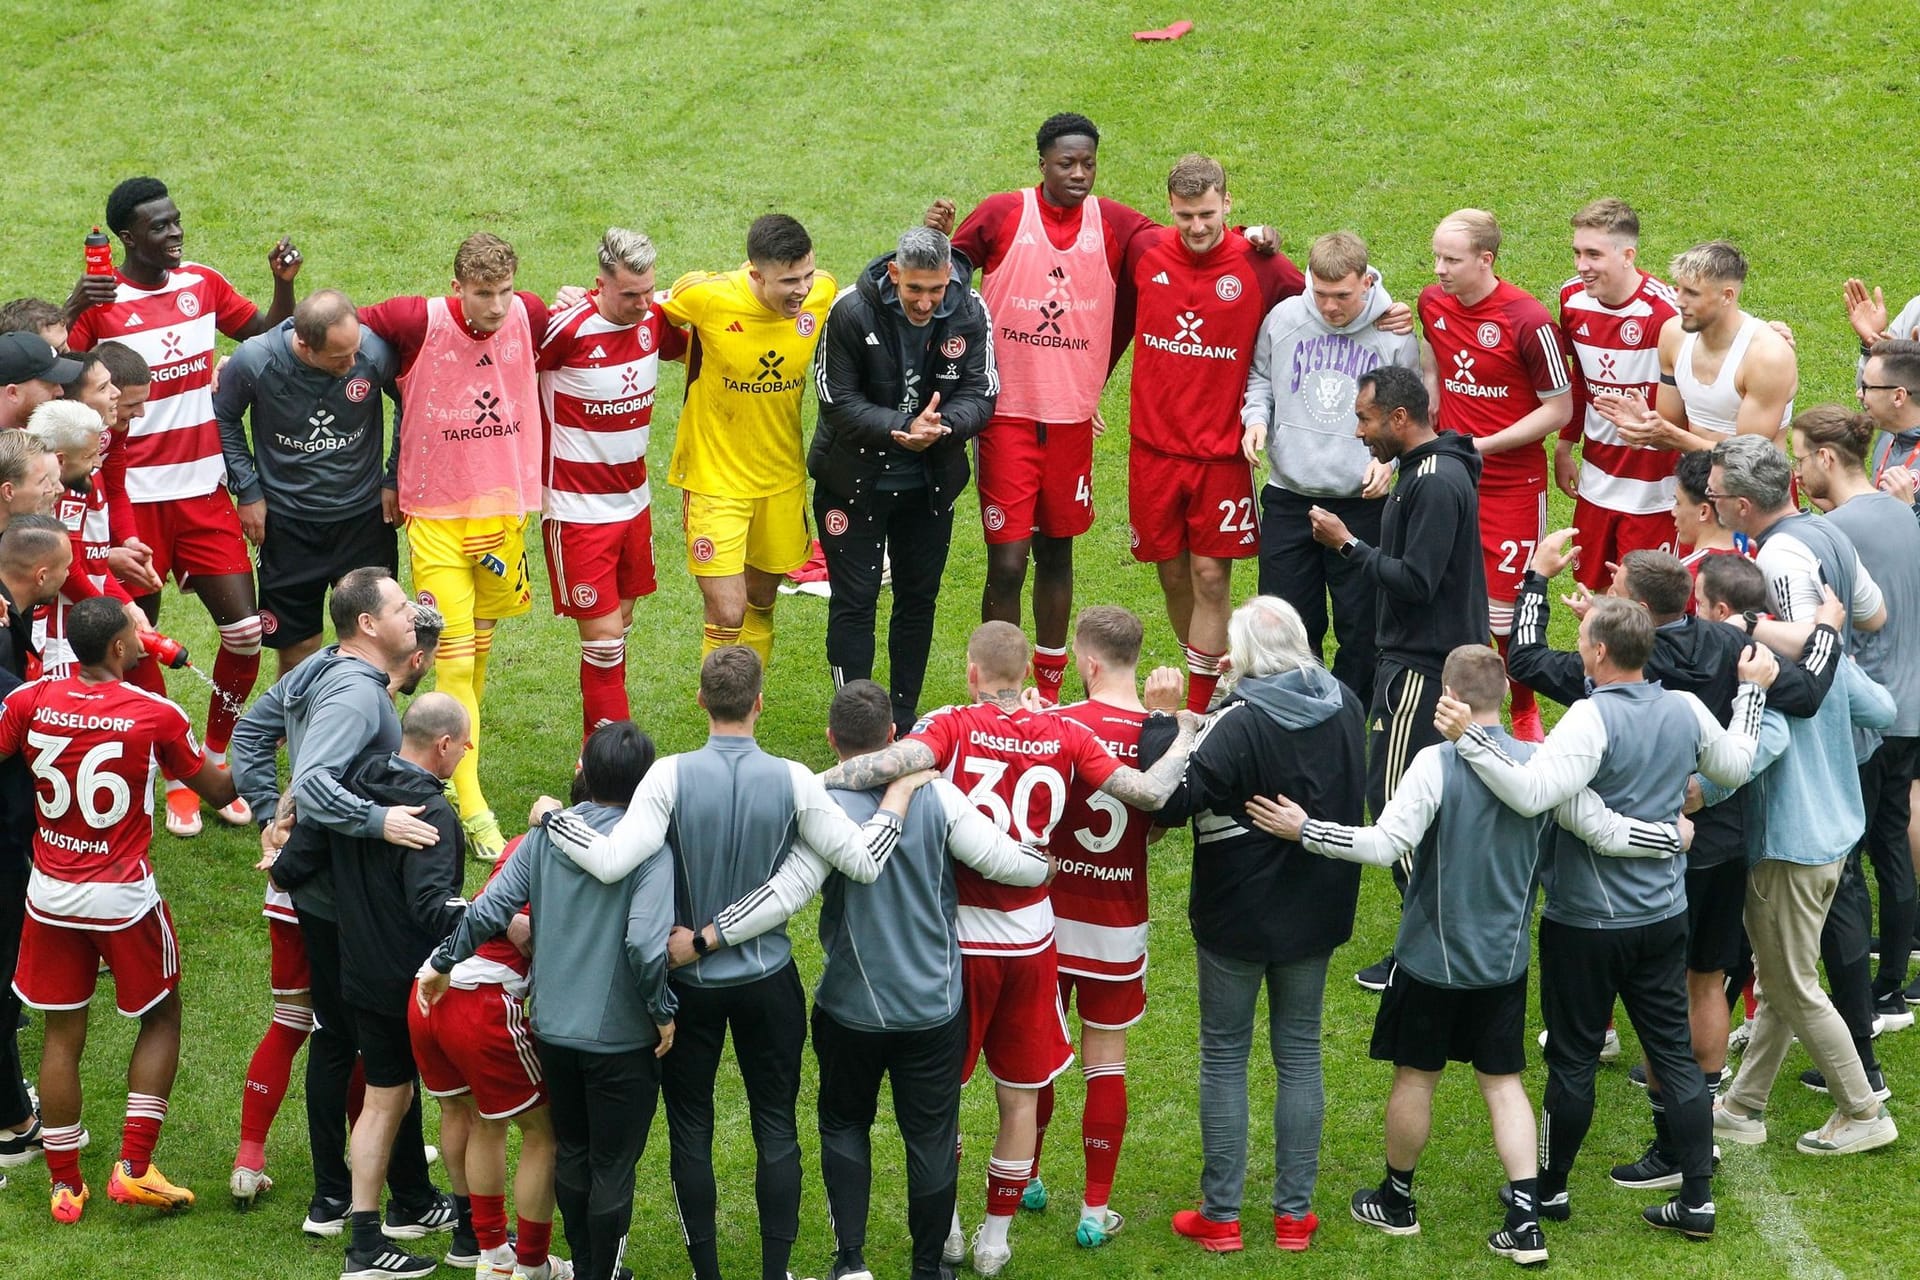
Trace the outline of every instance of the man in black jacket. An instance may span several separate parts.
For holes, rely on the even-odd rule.
[[[366,1079],[365,1101],[350,1140],[353,1197],[345,1276],[409,1276],[430,1274],[439,1263],[395,1249],[381,1234],[379,1195],[395,1134],[413,1100],[416,1077],[406,1013],[413,977],[427,956],[457,926],[467,907],[462,894],[465,842],[462,825],[442,788],[470,746],[470,727],[466,710],[448,694],[429,693],[415,699],[403,719],[400,751],[364,755],[346,776],[347,788],[381,806],[418,805],[420,819],[437,829],[438,841],[422,849],[395,845],[379,837],[330,835],[339,932],[342,998],[350,1009]]]
[[[826,649],[837,685],[872,676],[876,600],[889,559],[893,599],[889,635],[890,692],[897,729],[903,735],[912,729],[932,637],[937,594],[950,544],[954,503],[971,476],[965,446],[992,417],[999,388],[988,309],[968,283],[973,267],[939,231],[919,226],[901,235],[896,251],[875,259],[830,311],[814,363],[820,411],[807,462],[815,484],[814,511],[832,588]]]
[[[1452,433],[1437,436],[1430,423],[1426,386],[1417,370],[1383,365],[1356,378],[1356,434],[1380,463],[1397,463],[1398,479],[1382,520],[1382,545],[1375,549],[1353,536],[1338,516],[1317,506],[1308,511],[1315,540],[1357,563],[1377,592],[1377,664],[1367,720],[1369,734],[1367,810],[1379,814],[1414,755],[1441,740],[1433,722],[1444,662],[1455,646],[1487,643],[1490,636],[1478,517],[1479,456],[1469,438]],[[1369,990],[1384,991],[1392,960],[1391,954],[1356,974],[1356,980]],[[1395,885],[1404,894],[1409,867],[1397,863],[1393,870]]]

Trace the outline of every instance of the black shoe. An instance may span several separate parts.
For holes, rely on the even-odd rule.
[[[1915,1015],[1902,992],[1894,991],[1875,998],[1873,1009],[1874,1017],[1883,1020],[1883,1031],[1897,1031],[1906,1029],[1914,1025]]]
[[[1639,1161],[1629,1164],[1613,1165],[1610,1176],[1615,1184],[1626,1188],[1643,1190],[1654,1189],[1678,1190],[1683,1180],[1679,1164],[1662,1151],[1657,1141],[1650,1144]]]
[[[1920,977],[1916,977],[1914,981],[1905,989],[1904,998],[1909,1006],[1920,1005]]]
[[[1386,988],[1392,973],[1395,961],[1393,954],[1390,952],[1380,960],[1358,971],[1355,975],[1355,981],[1365,989],[1376,992],[1383,992]]]
[[[1544,1235],[1537,1223],[1528,1223],[1517,1230],[1503,1229],[1488,1236],[1488,1246],[1496,1254],[1523,1265],[1531,1265],[1546,1262],[1548,1257]]]
[[[1413,1201],[1408,1201],[1401,1205],[1390,1204],[1378,1188],[1364,1188],[1353,1193],[1350,1203],[1351,1216],[1358,1222],[1394,1236],[1417,1235],[1420,1231]]]
[[[350,1201],[343,1199],[338,1200],[316,1197],[310,1204],[307,1216],[301,1228],[304,1233],[316,1238],[329,1238],[341,1236],[349,1221]]]
[[[340,1280],[402,1280],[430,1276],[438,1267],[436,1260],[416,1255],[387,1244],[373,1251],[365,1253],[348,1250]]]
[[[1539,1197],[1536,1201],[1536,1210],[1538,1217],[1544,1220],[1565,1221],[1570,1219],[1570,1199],[1567,1191],[1563,1190],[1552,1197]],[[1504,1209],[1512,1209],[1512,1192],[1510,1184],[1502,1184],[1498,1192],[1498,1199]]]
[[[1891,1098],[1891,1089],[1887,1086],[1882,1069],[1877,1067],[1866,1073],[1867,1081],[1877,1102],[1885,1102]],[[1817,1093],[1828,1094],[1829,1088],[1823,1073],[1816,1069],[1808,1069],[1801,1074],[1800,1081],[1807,1088]]]
[[[1628,1078],[1630,1083],[1643,1090],[1648,1088],[1647,1074],[1644,1063],[1636,1063],[1629,1069]]]
[[[481,1259],[481,1251],[474,1233],[455,1224],[451,1242],[443,1260],[446,1266],[466,1270],[476,1269]]]
[[[1656,1228],[1680,1232],[1690,1239],[1707,1240],[1713,1237],[1715,1218],[1715,1208],[1711,1200],[1700,1207],[1685,1206],[1677,1196],[1662,1204],[1643,1209],[1643,1219]]]
[[[381,1230],[388,1240],[416,1240],[435,1233],[452,1230],[458,1223],[458,1213],[451,1194],[437,1193],[434,1199],[418,1210],[407,1210],[396,1204],[389,1205]]]
[[[5,1132],[5,1136],[0,1137],[0,1168],[9,1168],[21,1166],[44,1154],[44,1144],[41,1124],[38,1115],[31,1115],[26,1130],[19,1132]]]

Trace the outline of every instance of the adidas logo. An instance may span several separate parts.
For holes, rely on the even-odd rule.
[[[870,332],[865,335],[865,344],[875,346],[881,345],[875,334]]]
[[[1584,337],[1589,336],[1589,328],[1584,322],[1576,332],[1576,336]]]
[[[726,332],[739,333],[744,332],[744,327],[737,319],[727,326]]]
[[[1157,274],[1152,278],[1151,282],[1160,285],[1167,285],[1170,283],[1168,275],[1164,271]]]
[[[129,328],[140,327],[143,323],[138,314],[129,314],[126,319],[125,323],[125,327]]]
[[[607,357],[607,354],[602,346],[596,345],[589,355],[589,359],[602,359]]]
[[[1445,331],[1447,327],[1444,316],[1437,316],[1432,326],[1434,330]]]
[[[1037,243],[1034,237],[1029,233],[1022,233],[1016,240],[1016,245],[1033,245]]]
[[[475,367],[489,367],[494,364],[489,355],[483,353],[477,362]]]

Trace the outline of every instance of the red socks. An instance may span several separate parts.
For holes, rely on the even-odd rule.
[[[120,1159],[126,1162],[129,1174],[136,1178],[144,1175],[149,1167],[152,1153],[168,1110],[167,1099],[151,1095],[129,1093],[124,1123]]]
[[[1053,1114],[1055,1105],[1055,1089],[1051,1082],[1037,1090],[1036,1130],[1033,1160],[1029,1178],[1038,1178],[1040,1161],[1045,1135]]]
[[[600,724],[631,719],[626,686],[626,644],[624,638],[606,640],[581,640],[580,684],[582,693],[583,736],[589,736]]]
[[[505,1194],[485,1195],[473,1192],[469,1197],[471,1223],[478,1246],[484,1252],[507,1244]],[[546,1261],[543,1253],[541,1261]]]
[[[990,1217],[1011,1218],[1018,1210],[1033,1168],[1033,1160],[1003,1160],[997,1157],[990,1159],[988,1166],[986,1214]]]
[[[1189,672],[1186,707],[1198,714],[1206,714],[1220,678],[1220,661],[1226,655],[1201,650],[1189,645],[1183,645]]]
[[[275,1003],[273,1020],[249,1063],[243,1095],[239,1147],[234,1166],[257,1170],[264,1169],[266,1139],[288,1088],[293,1060],[311,1032],[312,1020],[311,1010],[303,1006]]]
[[[1105,1206],[1109,1201],[1128,1118],[1128,1101],[1124,1062],[1083,1067],[1086,1080],[1086,1097],[1082,1123],[1082,1136],[1086,1168],[1084,1204],[1094,1207]]]
[[[516,1260],[521,1269],[530,1271],[537,1266],[547,1263],[551,1251],[552,1221],[533,1222],[523,1217],[517,1217]]]
[[[1048,704],[1059,704],[1067,665],[1067,652],[1065,648],[1048,648],[1036,645],[1032,660],[1032,668],[1036,689]]]
[[[259,616],[254,614],[238,622],[219,627],[220,640],[211,675],[214,691],[211,697],[205,741],[208,750],[219,754],[226,751],[235,724],[242,713],[257,681],[259,671],[262,630]]]

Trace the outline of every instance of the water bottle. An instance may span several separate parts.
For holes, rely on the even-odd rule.
[[[138,634],[145,653],[155,661],[168,668],[177,670],[189,666],[189,655],[186,647],[174,639],[152,630],[143,630]]]
[[[110,240],[96,225],[85,239],[85,275],[109,277],[115,275]]]

